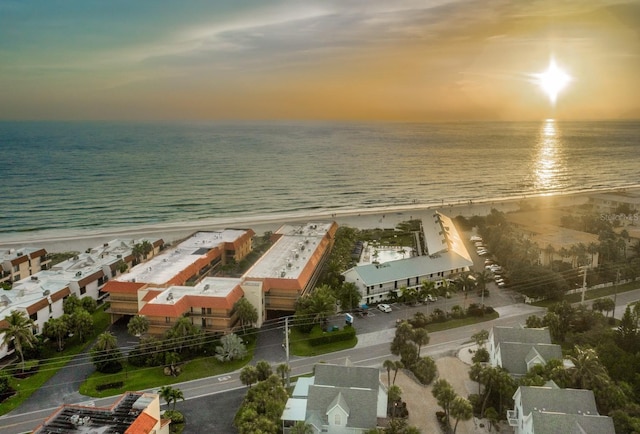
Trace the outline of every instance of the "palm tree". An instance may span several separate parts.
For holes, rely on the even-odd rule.
[[[243,297],[238,300],[234,305],[233,309],[236,313],[241,324],[243,335],[245,332],[245,328],[247,324],[253,324],[257,322],[258,318],[258,311],[247,299]]]
[[[185,400],[183,392],[179,389],[172,387],[168,385],[162,387],[158,392],[161,398],[163,398],[168,405],[173,404],[171,410],[175,412],[175,406],[178,400]]]
[[[22,372],[24,372],[25,367],[23,349],[26,346],[32,349],[37,340],[33,333],[32,329],[34,324],[33,320],[30,319],[25,312],[13,310],[5,319],[7,325],[0,328],[0,333],[4,333],[2,343],[8,347],[13,340],[14,347],[20,358],[21,362]]]
[[[398,360],[394,362],[394,368],[393,366],[394,371],[394,375],[393,377],[392,384],[395,384],[397,374],[399,370],[404,368],[404,364],[399,360]]]
[[[52,318],[47,321],[44,325],[43,332],[44,335],[51,339],[55,339],[57,343],[58,351],[62,351],[64,346],[63,345],[65,336],[69,333],[68,315],[64,314],[63,317],[56,318]],[[66,315],[67,318],[64,317]]]
[[[134,315],[128,322],[127,327],[128,333],[134,336],[138,337],[147,332],[149,328],[150,322],[146,317],[138,315]]]
[[[291,369],[289,365],[285,363],[282,363],[277,366],[276,370],[277,372],[280,376],[284,385],[285,383],[288,388],[289,386],[289,375],[291,371]]]
[[[91,352],[93,362],[99,372],[108,372],[116,366],[117,371],[121,369],[120,359],[122,356],[117,344],[116,336],[109,332],[103,332],[97,337],[96,342]]]
[[[569,369],[570,378],[574,386],[581,389],[594,389],[605,384],[610,380],[606,369],[600,361],[596,352],[593,348],[585,348],[577,346],[573,356],[569,356],[569,360],[575,365]]]
[[[428,333],[426,329],[422,328],[416,328],[413,332],[412,340],[418,347],[418,355],[420,355],[421,347],[424,345],[428,345],[430,338]]]
[[[450,412],[451,416],[455,419],[455,422],[453,430],[453,434],[456,434],[458,424],[460,420],[466,421],[470,419],[473,415],[473,408],[471,403],[466,399],[460,396],[456,396],[452,401],[450,407]]]
[[[468,292],[472,287],[475,283],[475,278],[471,277],[471,273],[466,272],[459,275],[456,280],[459,286],[464,292],[464,303],[463,310],[466,310],[466,300]]]
[[[388,359],[383,362],[383,367],[387,370],[388,378],[388,389],[391,385],[391,380],[390,373],[392,369],[394,369],[395,364],[393,360]]]
[[[258,373],[256,368],[252,365],[246,365],[241,371],[239,375],[240,380],[242,384],[248,386],[250,389],[252,385],[258,381]]]
[[[481,305],[483,314],[484,316],[484,297],[487,283],[490,279],[489,273],[485,270],[481,270],[483,271],[473,273],[476,279],[476,286],[480,289],[481,293]]]

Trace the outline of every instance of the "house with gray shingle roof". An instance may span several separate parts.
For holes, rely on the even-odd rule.
[[[376,368],[326,364],[316,364],[314,376],[304,380],[301,387],[296,386],[292,395],[287,402],[282,416],[284,433],[299,420],[313,427],[315,433],[361,433],[376,427],[386,418],[387,406],[387,392],[379,378],[380,373]]]
[[[524,376],[532,367],[538,364],[544,365],[551,359],[563,360],[561,346],[551,343],[551,337],[548,329],[544,328],[500,327],[493,327],[489,336],[489,353],[491,366],[504,368],[514,377]]]
[[[510,426],[514,427],[515,434],[554,434],[558,433],[579,434],[615,434],[613,422],[611,418],[599,415],[597,409],[594,395],[591,390],[577,389],[563,389],[557,386],[553,381],[549,381],[543,386],[520,386],[514,394],[514,409],[507,412],[507,419]]]

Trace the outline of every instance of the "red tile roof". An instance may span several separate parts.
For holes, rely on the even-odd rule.
[[[174,304],[160,303],[148,303],[139,311],[140,315],[160,317],[180,317],[185,313],[190,311],[192,307],[197,308],[209,308],[223,310],[231,310],[233,306],[239,299],[243,297],[244,293],[240,286],[237,286],[228,293],[226,297],[216,296],[208,296],[199,294],[185,295],[176,300]],[[154,297],[159,294],[155,292]]]
[[[152,431],[158,420],[148,414],[143,412],[136,419],[129,427],[125,432],[125,434],[148,434]]]
[[[138,289],[146,285],[145,283],[135,282],[122,282],[113,280],[109,280],[103,288],[102,291],[112,293],[137,293]]]

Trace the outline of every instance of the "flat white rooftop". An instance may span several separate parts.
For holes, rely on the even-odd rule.
[[[14,310],[23,310],[54,293],[68,286],[68,280],[54,276],[52,278],[33,280],[29,278],[14,283],[13,288],[7,291],[0,291],[0,319],[4,318]]]
[[[16,249],[7,249],[0,251],[0,266],[2,265],[1,263],[5,261],[10,261],[17,258],[21,256],[27,256],[33,253],[44,249],[40,248],[30,247],[23,247]]]
[[[246,233],[246,230],[227,229],[222,231],[204,232],[198,232],[186,240],[180,243],[174,248],[161,253],[149,260],[132,268],[129,272],[118,277],[116,281],[131,281],[149,283],[161,285],[165,283],[182,271],[186,269],[199,258],[205,255],[208,251],[225,243],[229,242],[233,242]]]
[[[245,277],[252,278],[274,278],[297,279],[313,254],[331,227],[332,223],[321,223],[312,222],[298,225],[285,224],[274,233],[282,235],[266,253],[245,273]]]
[[[224,298],[228,296],[234,288],[238,286],[243,280],[239,278],[231,278],[207,277],[194,286],[172,286],[167,289],[150,301],[150,303],[159,304],[165,304],[169,305],[174,304],[182,297],[190,295],[194,295],[208,297],[217,297]]]

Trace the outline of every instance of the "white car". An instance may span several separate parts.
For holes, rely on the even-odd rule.
[[[430,294],[429,294],[425,297],[425,301],[428,302],[435,302],[437,301],[437,297]]]
[[[380,304],[377,306],[379,310],[383,312],[388,313],[392,311],[391,306],[387,304]]]
[[[481,242],[483,241],[482,237],[475,235],[470,238],[470,241],[475,242]]]

